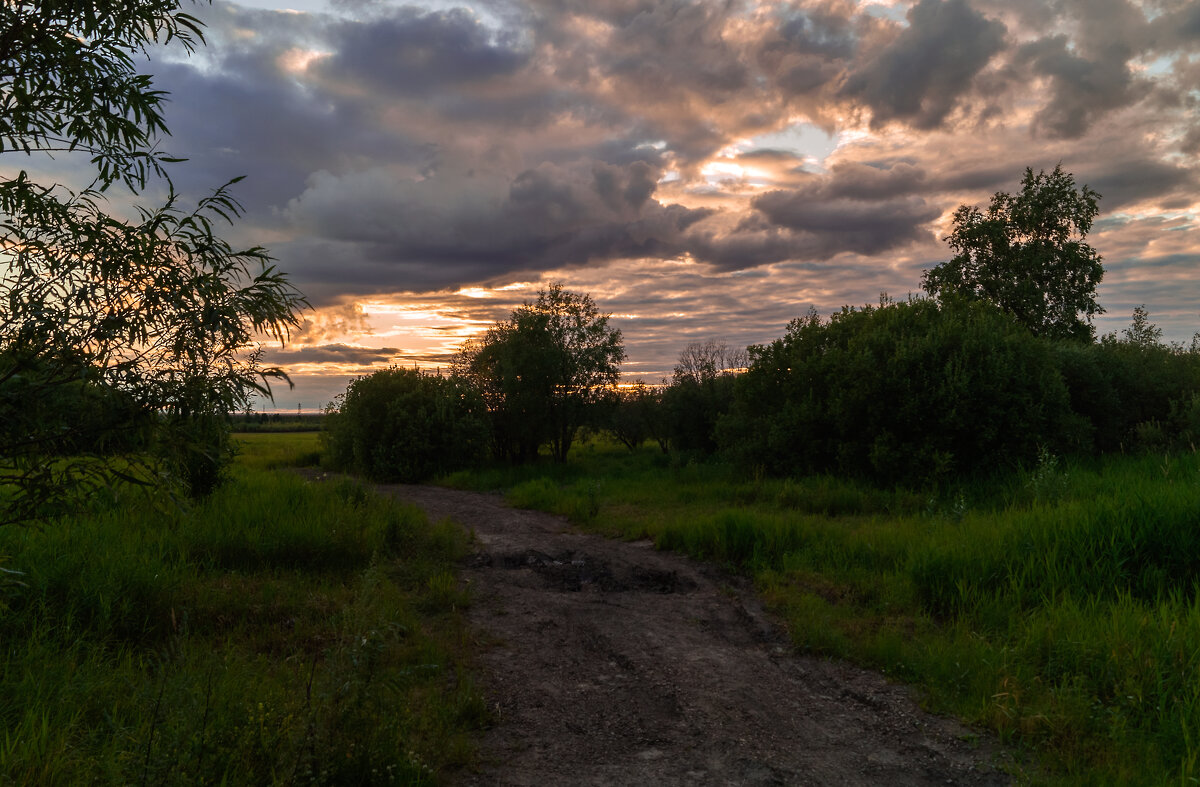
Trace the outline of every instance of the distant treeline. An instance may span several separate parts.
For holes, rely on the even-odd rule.
[[[1130,330],[1090,342],[1034,336],[1010,316],[982,301],[919,299],[842,311],[825,322],[813,314],[793,322],[783,338],[751,350],[748,372],[712,391],[714,444],[732,461],[777,473],[835,472],[890,483],[921,484],[1033,464],[1040,452],[1083,454],[1192,446],[1200,437],[1200,356],[1194,346],[1163,345],[1140,309]]]
[[[469,375],[437,376],[415,370],[393,368],[357,379],[330,414],[325,437],[331,462],[379,479],[416,480],[492,459],[529,462],[535,455],[528,446],[550,446],[555,403],[573,396],[579,417],[570,428],[603,431],[633,450],[648,441],[683,461],[712,458],[778,476],[830,472],[891,484],[922,485],[1032,465],[1043,452],[1063,455],[1191,447],[1200,441],[1200,354],[1195,346],[1167,345],[1139,307],[1128,330],[1093,341],[1038,337],[998,308],[979,300],[917,298],[843,310],[824,320],[814,312],[792,322],[781,339],[740,352],[712,342],[685,347],[671,379],[661,385],[599,386],[584,392],[513,370],[512,394],[486,397]],[[557,368],[551,342],[530,341],[551,357],[540,361],[548,370]],[[515,354],[514,366],[533,363],[538,353]],[[512,450],[514,431],[526,436],[524,453]]]
[[[294,414],[275,412],[277,413],[247,413],[231,416],[230,421],[231,428],[236,432],[310,432],[322,430],[325,419],[324,413],[298,415]]]
[[[664,451],[688,458],[714,457],[759,474],[839,473],[887,484],[924,485],[1015,468],[1049,455],[1193,447],[1200,438],[1200,347],[1165,344],[1141,306],[1126,331],[1096,340],[1090,319],[1103,311],[1094,297],[1103,273],[1100,255],[1083,241],[1098,211],[1099,195],[1058,167],[1049,173],[1026,170],[1019,194],[996,193],[987,207],[960,206],[947,240],[955,256],[923,274],[925,295],[897,303],[883,295],[878,306],[846,307],[824,320],[814,311],[790,323],[784,337],[741,353],[715,343],[689,345],[664,386],[615,387],[623,354],[620,337],[587,297],[551,287],[466,347],[448,380],[396,368],[356,380],[331,415],[327,441],[332,462],[374,477],[412,480],[485,460],[530,461],[545,446],[562,462],[579,428],[604,429],[633,450],[651,439]]]

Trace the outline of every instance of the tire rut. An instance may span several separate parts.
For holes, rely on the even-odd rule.
[[[688,558],[655,550],[649,542],[622,542],[580,532],[559,516],[510,508],[496,495],[422,486],[379,486],[383,493],[420,506],[435,520],[449,517],[475,533],[476,550],[461,573],[473,595],[468,620],[479,648],[480,681],[497,722],[482,735],[479,771],[456,776],[461,785],[946,785],[999,785],[1011,781],[997,766],[1004,756],[992,741],[954,721],[919,710],[911,690],[849,664],[791,654],[783,628],[764,611],[747,582]]]

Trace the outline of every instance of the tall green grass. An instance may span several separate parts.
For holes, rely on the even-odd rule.
[[[320,431],[306,432],[269,432],[235,433],[234,441],[238,455],[238,461],[241,466],[257,469],[272,469],[288,467],[306,467],[318,465],[320,458]]]
[[[241,468],[234,482],[190,510],[146,503],[48,523],[42,529],[0,529],[0,552],[14,582],[5,586],[0,613],[0,783],[243,784],[431,784],[470,761],[469,732],[487,722],[486,710],[463,663],[468,651],[459,611],[467,601],[452,573],[467,544],[463,530],[450,522],[430,524],[417,509],[396,504],[351,481],[310,484],[293,474]]]
[[[810,652],[850,658],[922,687],[929,706],[985,726],[1030,755],[1018,775],[1037,784],[1189,784],[1200,780],[1200,456],[1122,456],[1066,465],[1043,453],[1040,464],[1013,475],[937,493],[871,488],[829,477],[777,480],[745,477],[721,465],[675,464],[650,451],[631,455],[595,447],[568,467],[456,475],[451,483],[508,489],[511,502],[566,514],[587,527],[628,538],[652,537],[658,546],[722,563],[753,576],[772,606],[782,614],[798,647]]]

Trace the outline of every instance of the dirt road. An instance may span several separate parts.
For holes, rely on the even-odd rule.
[[[473,590],[469,619],[481,645],[482,684],[499,721],[483,738],[481,771],[460,777],[468,785],[823,785],[1007,784],[1008,778],[992,766],[994,748],[955,722],[921,712],[907,689],[889,684],[881,676],[840,663],[793,655],[780,628],[762,609],[745,583],[687,558],[657,551],[647,542],[620,542],[578,532],[559,516],[508,508],[499,496],[420,486],[387,486],[383,491],[421,506],[435,519],[450,517],[475,532],[478,550],[462,574]]]

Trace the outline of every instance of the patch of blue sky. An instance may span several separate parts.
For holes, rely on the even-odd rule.
[[[1144,74],[1154,78],[1158,78],[1170,75],[1174,69],[1174,64],[1176,59],[1174,55],[1168,56],[1160,56],[1144,62],[1140,65]]]
[[[873,2],[860,3],[860,10],[867,15],[883,18],[902,23],[906,21],[906,15],[909,9],[914,4],[909,0],[902,0],[890,3]]]
[[[779,131],[758,135],[740,143],[738,147],[743,154],[767,150],[783,151],[794,155],[803,160],[805,169],[812,171],[824,171],[824,161],[838,146],[838,138],[836,134],[829,134],[813,124],[801,121],[793,124]]]

